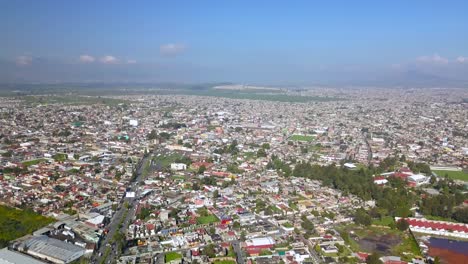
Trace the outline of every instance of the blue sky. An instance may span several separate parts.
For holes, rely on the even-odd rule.
[[[339,83],[379,80],[384,81],[409,72],[456,80],[468,78],[468,1],[238,1],[84,1],[17,1],[1,1],[0,16],[0,30],[2,37],[0,53],[0,81],[147,81],[200,82],[223,81],[278,84]]]

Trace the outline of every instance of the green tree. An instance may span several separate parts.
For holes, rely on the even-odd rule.
[[[263,149],[270,149],[270,144],[268,143],[263,143],[262,146]]]
[[[206,171],[206,167],[203,165],[201,165],[198,169],[197,173],[200,174],[202,174]]]
[[[358,224],[366,226],[370,226],[372,220],[370,216],[364,209],[361,208],[357,210],[354,217],[355,218],[355,222]]]
[[[380,256],[379,254],[374,252],[375,253],[370,254],[366,259],[366,264],[382,264],[382,261],[380,260]]]
[[[405,219],[401,219],[396,223],[396,227],[401,231],[404,231],[408,229],[409,228],[409,224]]]
[[[214,244],[210,244],[208,245],[203,249],[203,253],[210,258],[212,258],[216,257],[215,245]]]

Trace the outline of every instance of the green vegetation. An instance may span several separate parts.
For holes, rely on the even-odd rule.
[[[236,261],[232,260],[214,260],[214,264],[236,264]]]
[[[181,259],[182,257],[183,256],[179,253],[175,252],[169,252],[165,254],[165,263],[168,263],[174,260]]]
[[[314,140],[316,138],[312,136],[303,135],[299,135],[295,134],[290,137],[290,140],[297,141],[301,141],[310,142]]]
[[[440,177],[445,177],[447,174],[447,177],[455,180],[459,180],[466,181],[468,182],[468,173],[467,173],[463,171],[447,171],[436,170],[432,171],[434,172]]]
[[[191,159],[183,155],[176,153],[168,155],[162,155],[154,157],[153,158],[154,163],[158,170],[159,169],[169,169],[171,163],[184,163],[188,165],[192,164],[191,163]]]
[[[200,224],[208,224],[212,223],[219,222],[219,220],[215,215],[211,214],[206,216],[201,216],[197,218],[197,223]]]
[[[458,222],[453,219],[439,216],[427,215],[426,215],[423,217],[429,220],[439,221],[456,222]]]
[[[267,93],[260,93],[257,91],[249,91],[245,90],[243,91],[229,90],[207,89],[203,89],[197,90],[191,89],[193,90],[174,90],[158,91],[162,93],[173,94],[180,94],[200,96],[206,96],[221,97],[235,99],[240,99],[261,100],[268,101],[289,102],[293,102],[302,103],[315,101],[320,102],[339,101],[344,99],[329,97],[306,96],[294,95],[288,95],[283,93],[279,93],[271,94],[271,92]]]
[[[294,211],[298,211],[299,209],[297,205],[297,202],[295,201],[290,200],[288,203],[288,206]]]
[[[42,162],[47,161],[47,159],[37,159],[33,160],[30,160],[22,162],[23,165],[27,167],[34,165],[36,165]]]
[[[409,232],[385,227],[379,227],[375,226],[363,227],[352,224],[338,228],[339,231],[342,237],[353,251],[368,251],[368,247],[370,243],[380,243],[384,241],[387,246],[388,244],[388,253],[395,255],[402,256],[403,259],[410,260],[414,257],[420,256],[419,248],[413,236]],[[366,240],[365,242],[362,247],[359,241]],[[378,253],[384,253],[383,251]]]
[[[229,257],[236,258],[236,254],[234,250],[233,246],[230,246],[228,250],[228,252],[227,256]]]
[[[274,254],[269,250],[265,249],[263,251],[262,249],[259,255],[262,256],[266,256]]]
[[[120,104],[128,103],[128,101],[118,99],[97,97],[87,96],[81,96],[77,95],[69,96],[65,95],[61,96],[57,96],[27,96],[19,97],[24,103],[36,105],[58,104],[79,105],[84,105],[101,104],[113,106]]]
[[[8,207],[0,205],[0,248],[7,246],[8,242],[24,235],[29,234],[38,229],[50,223],[54,222],[54,219],[40,215],[29,209],[22,210]]]
[[[62,153],[58,153],[54,155],[53,154],[53,158],[55,161],[59,161],[63,162],[63,161],[67,160],[68,157],[67,154]]]
[[[387,226],[388,226],[394,223],[394,221],[393,217],[389,216],[388,216],[377,219],[372,219],[372,225]]]

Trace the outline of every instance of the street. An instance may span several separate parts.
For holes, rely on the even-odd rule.
[[[107,260],[107,263],[110,263],[118,257],[117,241],[112,241],[114,236],[119,232],[125,234],[127,227],[134,216],[138,201],[139,193],[138,185],[144,180],[142,171],[146,163],[151,156],[152,155],[146,155],[137,166],[137,177],[132,181],[130,183],[129,191],[135,192],[135,197],[131,198],[122,198],[118,207],[108,226],[108,233],[100,243],[98,250],[94,252],[90,262],[93,263],[102,263]],[[125,205],[126,201],[128,204],[128,209]],[[110,251],[106,254],[109,249]]]

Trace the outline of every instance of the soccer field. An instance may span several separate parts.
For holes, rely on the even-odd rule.
[[[468,181],[468,173],[466,173],[462,171],[453,171],[437,170],[432,171],[435,172],[439,177],[443,177],[447,174],[449,178],[455,179],[458,180]]]

